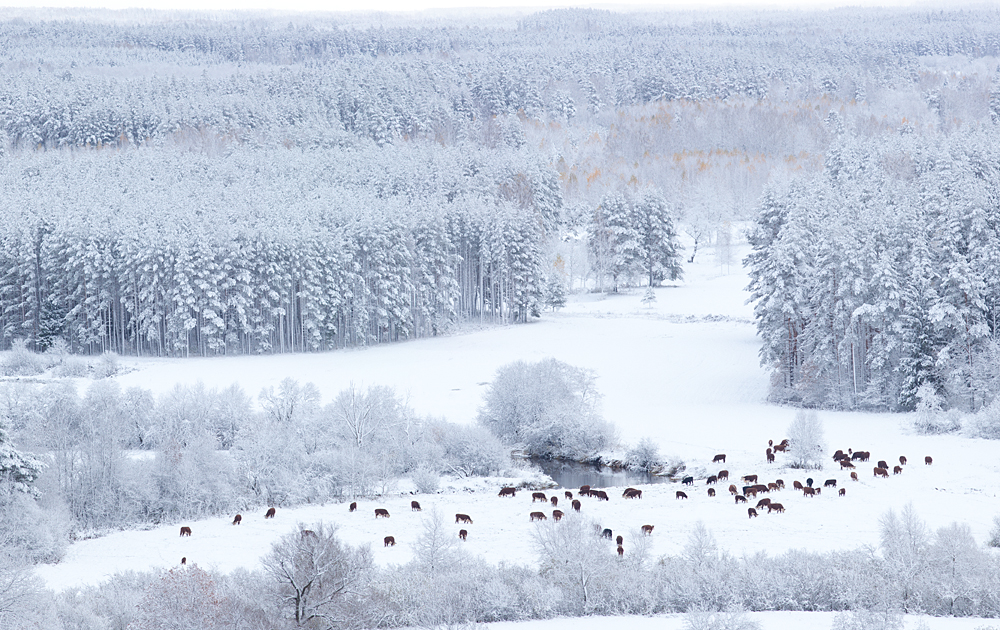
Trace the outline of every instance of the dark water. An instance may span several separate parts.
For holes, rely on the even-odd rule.
[[[594,488],[623,487],[641,484],[666,483],[670,481],[668,477],[657,476],[643,471],[615,471],[610,468],[587,464],[547,459],[530,458],[529,461],[551,477],[560,487],[573,490],[583,485],[589,485]]]

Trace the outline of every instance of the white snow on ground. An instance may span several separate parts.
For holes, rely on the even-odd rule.
[[[632,630],[682,630],[685,626],[685,617],[682,613],[652,617],[626,616],[611,618],[598,616],[523,622],[508,622],[489,624],[490,630],[606,630],[609,626],[625,628]],[[821,612],[763,612],[759,613],[747,613],[747,618],[758,622],[763,630],[817,630],[831,628],[836,614]],[[911,615],[905,617],[905,630],[975,630],[979,628],[1000,628],[998,620],[974,618],[938,618],[925,616]]]
[[[607,504],[585,498],[583,513],[628,538],[643,524],[653,524],[652,555],[678,553],[696,521],[704,521],[723,548],[736,555],[764,550],[773,554],[792,548],[822,551],[878,544],[878,519],[888,508],[899,510],[910,501],[933,530],[955,521],[968,523],[977,539],[984,542],[994,515],[1000,513],[1000,448],[996,443],[951,435],[930,437],[912,434],[906,415],[821,412],[829,449],[870,450],[873,461],[858,466],[859,481],[853,482],[830,461],[825,470],[809,473],[818,483],[833,477],[848,493],[840,498],[831,490],[809,500],[791,489],[791,481],[808,476],[786,467],[783,454],[770,466],[764,460],[768,439],[781,440],[797,410],[766,403],[768,375],[759,365],[751,305],[745,305],[747,277],[742,273],[722,274],[709,255],[686,267],[687,281],[659,289],[652,309],[641,305],[642,291],[613,296],[575,295],[565,309],[527,325],[471,330],[448,336],[356,350],[317,354],[199,359],[122,359],[132,371],[118,378],[121,384],[165,392],[180,382],[225,387],[236,381],[252,396],[287,377],[316,384],[327,401],[349,384],[394,386],[417,413],[473,423],[483,390],[498,367],[515,360],[551,357],[596,371],[605,417],[617,425],[624,445],[649,435],[660,445],[662,454],[680,456],[698,478],[686,501],[674,499],[680,484],[645,485],[643,500],[625,501],[616,488]],[[189,523],[195,534],[180,539],[177,523],[144,531],[128,531],[73,544],[62,564],[39,567],[38,572],[53,589],[98,582],[118,571],[171,567],[183,556],[200,565],[227,571],[240,567],[254,568],[276,538],[295,529],[296,523],[337,522],[343,540],[353,544],[371,543],[380,565],[406,563],[412,556],[412,542],[421,532],[421,520],[434,506],[452,520],[457,512],[473,517],[465,549],[492,561],[534,563],[532,535],[530,492],[501,500],[496,494],[503,480],[456,480],[435,496],[394,493],[380,499],[359,501],[359,511],[350,515],[345,504],[279,509],[277,519],[264,521],[262,508],[245,512],[242,526],[232,526],[230,516]],[[746,506],[737,506],[722,483],[715,498],[707,497],[704,476],[728,468],[732,483],[751,472],[768,482],[781,477],[790,488],[772,497],[788,511],[748,520]],[[833,616],[813,615],[804,626],[794,614],[771,613],[760,616],[765,628],[829,627]],[[896,465],[900,454],[910,459],[902,475],[874,479],[872,469],[879,458]],[[928,628],[974,628],[960,620],[927,619]],[[662,628],[682,627],[680,616],[636,621]],[[388,508],[391,518],[374,520],[374,507]],[[398,546],[385,549],[380,542],[385,535],[394,535]],[[710,463],[717,452],[728,455],[725,466]],[[587,624],[589,620],[550,623],[544,630],[558,630],[560,623]],[[419,499],[425,511],[410,512],[410,499]],[[922,465],[925,454],[934,456],[933,466]]]

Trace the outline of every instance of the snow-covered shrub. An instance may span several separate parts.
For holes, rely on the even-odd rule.
[[[118,355],[112,352],[106,352],[94,363],[93,370],[93,378],[98,379],[108,378],[117,375],[119,371]]]
[[[26,340],[18,339],[13,341],[11,349],[2,359],[2,373],[11,376],[32,376],[40,374],[46,370],[47,366],[46,358],[33,352],[27,348]]]
[[[429,468],[422,467],[415,470],[411,473],[411,478],[418,491],[425,494],[434,494],[438,491],[440,484],[440,475]]]
[[[460,425],[452,423],[435,424],[432,429],[439,446],[444,449],[439,463],[444,465],[443,471],[465,476],[498,474],[510,468],[511,461],[509,448],[505,447],[498,438],[483,427]]]
[[[610,446],[614,440],[614,428],[601,418],[598,409],[599,396],[596,391],[593,373],[552,359],[546,359],[536,363],[516,362],[500,368],[485,394],[484,404],[479,413],[479,422],[505,443],[523,448],[530,456],[580,458],[592,455]]]
[[[56,377],[65,378],[81,378],[87,376],[90,368],[89,364],[85,358],[72,355],[68,355],[55,365],[53,372]]]
[[[684,630],[760,630],[761,626],[758,622],[750,618],[745,612],[738,609],[723,611],[692,610],[685,615]]]
[[[993,520],[993,527],[990,532],[987,542],[988,547],[1000,548],[1000,515],[996,515]]]
[[[942,410],[943,402],[940,395],[936,392],[933,385],[925,384],[919,387],[916,393],[917,403],[912,423],[913,428],[916,433],[922,435],[931,435],[948,433],[960,430],[962,426],[960,412],[956,409]]]
[[[996,398],[992,403],[978,411],[975,415],[971,417],[969,423],[971,432],[974,436],[989,439],[1000,439],[1000,398]]]
[[[901,613],[893,611],[879,611],[860,609],[862,610],[840,612],[835,616],[832,630],[904,630],[904,619]]]
[[[629,449],[626,454],[626,464],[632,468],[644,470],[649,470],[655,468],[661,463],[659,449],[658,445],[650,438],[644,437],[634,446]]]
[[[788,429],[787,435],[790,442],[789,450],[792,460],[790,468],[822,469],[825,458],[826,446],[823,424],[815,411],[798,411],[794,420]]]

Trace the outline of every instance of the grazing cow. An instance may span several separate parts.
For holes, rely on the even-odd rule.
[[[804,488],[803,489],[803,495],[806,496],[811,497],[815,496],[817,490],[810,487],[806,487]]]
[[[714,488],[708,488],[707,493],[709,497],[713,497],[716,496],[716,493]]]
[[[676,499],[687,499],[688,497],[685,493],[681,491],[677,491],[676,494]]]
[[[562,511],[558,510],[553,510],[553,511],[552,515],[555,522],[559,522],[565,514]]]
[[[769,446],[766,450],[766,454],[771,454],[773,452],[771,448]]]
[[[186,565],[187,562],[186,557],[182,557],[181,561],[180,562],[181,565]]]
[[[766,454],[766,457],[767,463],[774,463],[775,459],[775,458],[774,454],[770,452]]]
[[[824,482],[824,487],[836,487],[837,485],[837,480],[835,479],[829,479]]]
[[[654,527],[653,525],[643,525],[641,528],[643,535],[651,535],[652,532]]]
[[[581,502],[578,500],[573,500],[571,505],[572,505],[573,510],[580,512],[581,508]]]
[[[621,545],[623,544],[623,536],[619,535],[616,538],[616,544],[620,546]]]
[[[242,518],[241,514],[236,514],[232,523],[233,525],[237,525],[241,524]]]
[[[550,502],[553,507],[556,507],[558,504],[558,499],[559,498],[554,495],[550,497]]]
[[[530,521],[543,520],[547,520],[547,516],[541,512],[531,512],[529,516],[530,516]]]
[[[757,484],[752,487],[759,493],[765,493],[769,492],[770,489],[768,485],[761,484]]]
[[[755,498],[757,494],[757,490],[755,488],[751,487],[745,487],[743,491],[745,496],[752,498]]]
[[[775,484],[779,490],[784,489],[785,485],[784,481],[781,479],[776,479]]]
[[[601,537],[611,540],[613,537],[613,533],[611,529],[605,528],[601,533]]]
[[[778,490],[778,486],[777,484],[773,482],[769,482],[767,485],[767,489],[769,492],[772,491],[776,491]]]
[[[376,519],[380,517],[387,518],[391,517],[387,509],[380,508],[376,508],[374,511]]]
[[[307,530],[301,530],[300,534],[301,538],[309,538],[307,537],[317,538],[317,537],[314,531],[306,529]]]
[[[549,501],[547,497],[544,493],[540,492],[533,492],[532,495],[532,501],[533,503],[537,501],[545,502]]]
[[[753,518],[758,516],[758,514],[755,508],[748,508],[748,518]]]
[[[856,455],[860,454],[860,460],[863,462],[868,462],[870,458],[870,452],[866,451],[861,451],[860,453],[855,451],[854,455]]]
[[[458,537],[459,535],[460,540],[465,541],[467,538],[468,533],[466,529],[461,529],[459,532]]]
[[[816,495],[820,495],[822,489],[818,487],[814,489]]]
[[[180,536],[186,536],[190,537],[192,535],[192,531],[190,527],[186,526],[182,526],[180,529]]]
[[[726,461],[726,455],[724,454],[717,454],[713,459],[713,463],[721,462],[725,463]]]
[[[879,460],[877,464],[877,467],[886,469],[887,471],[889,468],[889,466],[885,460]]]
[[[456,514],[455,524],[462,522],[468,524],[473,524],[471,517],[466,514]]]
[[[579,494],[585,496],[589,496],[590,490],[590,486],[588,485],[582,485],[579,490]]]
[[[634,488],[628,488],[623,495],[626,498],[635,498],[642,499],[642,491]]]
[[[352,502],[349,506],[349,512],[353,512],[357,510],[357,504],[356,502]]]
[[[779,445],[787,448],[790,444],[790,440],[788,438],[784,438]]]
[[[706,480],[706,484],[709,485],[717,483],[718,479],[719,478],[715,475],[709,475]]]
[[[512,487],[503,487],[499,492],[498,496],[502,498],[503,497],[514,497],[516,494],[516,488]]]
[[[768,505],[768,513],[774,512],[783,513],[785,510],[781,503],[772,503]]]
[[[276,513],[276,509],[273,507],[271,507],[266,511],[264,519],[274,518]]]
[[[742,495],[736,495],[735,498],[735,503],[737,504],[742,503],[746,503],[747,501],[746,497]]]
[[[874,470],[874,475],[872,475],[876,477],[881,476],[887,478],[888,476],[888,472],[885,468],[875,467]]]
[[[411,511],[422,511],[422,509],[418,501],[411,501]]]
[[[729,485],[729,492],[733,495],[734,495],[738,494],[738,490],[734,484]]]
[[[795,480],[794,482],[793,480],[793,489],[798,490],[802,490],[803,486],[799,481]]]
[[[844,488],[840,488],[838,492],[838,495],[841,496],[846,496],[846,489]]]
[[[391,546],[395,546],[396,542],[393,536],[386,536],[384,539],[384,546],[387,547]]]
[[[783,444],[779,444],[779,445],[774,446],[774,452],[785,452],[787,448],[787,445]]]
[[[720,470],[717,475],[718,480],[720,481],[729,479],[729,471],[727,470]]]
[[[849,459],[845,458],[840,460],[840,464],[843,470],[844,469],[854,469],[855,467],[853,463],[849,460]]]
[[[598,500],[609,501],[609,497],[605,491],[601,490],[594,492],[590,493],[597,496]]]
[[[618,547],[617,548],[617,552],[620,558],[621,557],[622,557],[624,553],[624,551],[623,546],[619,543]]]
[[[693,485],[694,481],[694,477],[692,476],[687,476],[682,479],[682,485]]]
[[[904,469],[900,466],[894,466],[893,469],[893,474],[901,474],[902,470]]]
[[[925,461],[925,465],[931,465],[933,462],[933,460],[931,456],[925,456],[924,461]]]
[[[771,503],[771,499],[767,498],[763,498],[765,499],[761,499],[756,505],[756,509],[757,508],[765,507]]]
[[[570,491],[565,491],[564,495],[567,500],[572,500],[573,498],[573,493]]]
[[[806,486],[811,487],[812,487],[814,482],[812,478],[807,478],[806,481]]]
[[[839,449],[834,453],[833,458],[834,461],[840,461],[844,456],[844,452]]]
[[[750,474],[752,475],[746,475],[742,477],[742,480],[746,483],[756,483],[758,478],[759,477],[755,474]]]
[[[899,459],[900,464],[904,466],[905,466],[907,462],[907,458],[904,456],[900,456]]]
[[[853,481],[858,481],[858,477],[857,473],[852,471],[850,474]]]

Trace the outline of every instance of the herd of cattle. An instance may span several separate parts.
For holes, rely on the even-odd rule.
[[[758,495],[780,491],[785,488],[785,482],[781,478],[767,483],[758,483],[758,474],[746,474],[739,478],[745,484],[740,488],[735,484],[729,484],[728,490],[736,505],[747,504],[749,499],[757,499]],[[870,451],[836,450],[832,459],[840,464],[842,471],[849,470],[852,481],[859,481],[855,462],[869,462]],[[757,517],[765,508],[768,513],[785,513],[784,506],[765,496],[759,499],[754,507],[747,506],[748,518]],[[538,501],[552,508],[552,518],[556,523],[566,515],[558,509],[559,499],[557,495],[547,496],[541,491],[533,491],[532,496],[532,506]],[[730,478],[730,472],[724,469],[706,477],[707,497],[716,497],[715,485]],[[792,482],[793,489],[802,491],[804,497],[813,497],[821,494],[822,487],[813,487],[814,479],[808,478],[804,484],[796,480]],[[786,439],[775,445],[771,440],[765,453],[767,463],[774,463],[776,453],[788,451],[791,446],[790,441]],[[592,489],[588,484],[579,488],[577,496],[594,498],[600,501],[609,501],[610,497],[605,490]],[[614,537],[612,530],[597,528],[603,538],[616,540],[618,556],[624,555],[623,539],[621,535]],[[888,478],[890,468],[886,460],[879,460],[873,468],[874,478]],[[582,504],[579,498],[574,498],[573,491],[565,490],[564,497],[574,511],[581,512]],[[642,499],[642,490],[630,487],[625,489],[622,495],[623,499]],[[502,487],[498,494],[499,498],[511,498],[517,495],[516,487]],[[545,521],[550,517],[543,511],[530,511],[529,521]],[[907,462],[906,456],[898,456],[899,465],[892,466],[893,475],[901,474]],[[472,525],[473,521],[469,514],[455,514],[455,523]],[[389,511],[384,508],[374,508],[375,519],[390,517]],[[643,524],[640,529],[644,536],[651,535],[654,528],[652,524]],[[395,537],[390,535],[383,538],[384,547],[396,546]],[[695,479],[692,475],[681,479],[682,486],[694,486]],[[837,479],[826,479],[822,488],[837,488]],[[188,526],[181,526],[180,536],[192,536],[192,529]],[[688,495],[682,490],[677,490],[674,497],[678,500],[689,499]],[[271,506],[265,513],[264,519],[274,518],[277,510]],[[718,454],[713,459],[713,464],[726,462],[726,454]],[[464,542],[468,536],[467,529],[459,529],[458,538]],[[411,511],[422,511],[419,502],[414,500],[411,504]],[[237,513],[231,524],[240,526],[243,516]],[[358,507],[356,501],[349,504],[349,512],[356,512]],[[316,535],[310,530],[301,530],[303,538]],[[933,459],[927,455],[924,459],[925,465],[932,465]],[[846,488],[838,488],[838,496],[846,496]],[[186,556],[180,562],[186,565]]]

